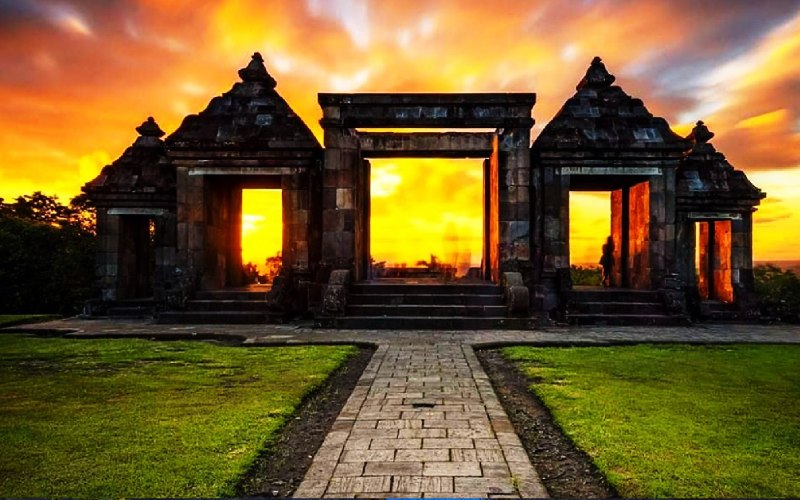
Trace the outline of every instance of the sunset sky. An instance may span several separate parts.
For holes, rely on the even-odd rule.
[[[768,195],[755,217],[755,258],[761,260],[800,259],[800,9],[800,1],[765,0],[685,1],[363,0],[82,0],[0,0],[0,197],[11,198],[38,190],[68,199],[135,140],[134,127],[152,114],[167,133],[174,131],[185,115],[203,110],[211,98],[228,90],[253,51],[261,51],[282,95],[321,139],[319,92],[536,92],[534,138],[574,90],[594,55],[599,55],[627,93],[643,99],[650,112],[665,117],[677,132],[685,135],[700,118],[717,134],[712,143]],[[480,201],[480,164],[395,162],[388,160],[373,166],[374,215],[378,226],[372,248],[390,258],[411,259],[411,254],[392,254],[398,242],[380,243],[401,222],[432,242],[460,240],[459,253],[480,254],[467,243],[479,239],[480,213],[471,207]],[[594,262],[607,228],[608,197],[586,196],[573,200],[573,262]],[[416,253],[449,251],[430,244]],[[250,218],[255,226],[271,217],[268,213]]]

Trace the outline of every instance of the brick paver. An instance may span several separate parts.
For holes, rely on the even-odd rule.
[[[330,432],[315,457],[311,469],[295,493],[295,497],[317,497],[396,496],[400,493],[416,496],[499,496],[546,497],[547,493],[515,434],[510,429],[510,423],[471,347],[458,343],[433,344],[381,345],[358,383],[359,391],[353,392],[333,427],[345,430]],[[341,452],[337,461],[331,459]]]

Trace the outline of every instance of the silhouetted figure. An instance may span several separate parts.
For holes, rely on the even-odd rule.
[[[606,243],[602,247],[602,255],[599,262],[602,268],[601,286],[605,287],[609,287],[611,283],[611,274],[614,262],[614,243],[612,237],[608,235]]]

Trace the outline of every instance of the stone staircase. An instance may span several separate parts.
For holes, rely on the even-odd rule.
[[[146,299],[129,299],[119,300],[109,307],[106,313],[107,317],[113,319],[137,319],[152,318],[155,310],[155,303],[151,297]]]
[[[348,298],[346,314],[341,316],[318,318],[317,325],[323,327],[349,329],[419,329],[452,330],[514,329],[529,329],[533,327],[533,319],[508,317],[502,288],[490,283],[446,284],[425,283],[421,284],[381,282],[354,283],[350,288]]]
[[[633,325],[670,326],[689,325],[687,317],[668,315],[658,291],[611,288],[589,287],[575,287],[569,294],[567,305],[567,322],[572,325]]]
[[[245,289],[228,289],[197,292],[194,299],[187,301],[185,310],[177,311],[164,311],[157,318],[158,324],[265,324],[273,321],[265,299],[268,287],[252,287]]]

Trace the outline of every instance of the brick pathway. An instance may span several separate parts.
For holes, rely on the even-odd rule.
[[[543,497],[547,495],[472,349],[462,344],[384,345],[380,346],[318,452],[306,477],[295,493],[295,497],[396,497],[400,496],[427,497]]]

